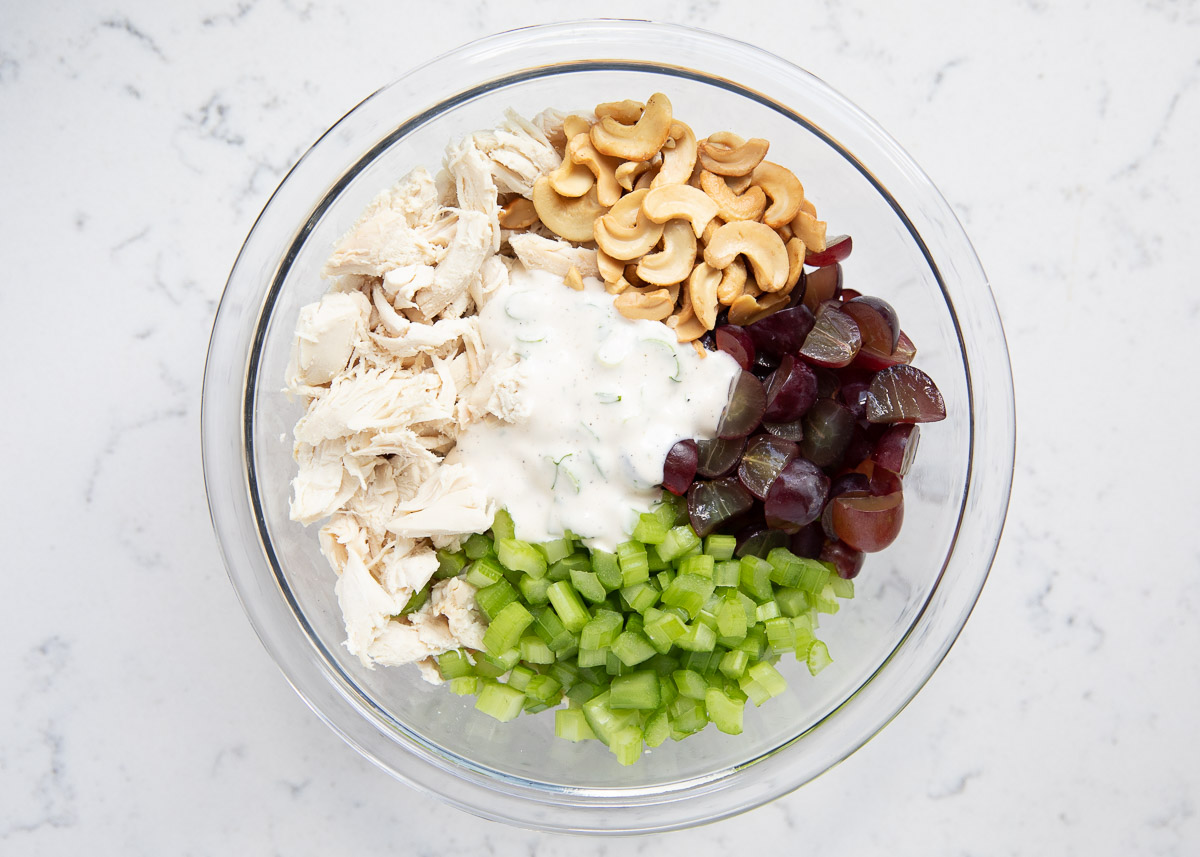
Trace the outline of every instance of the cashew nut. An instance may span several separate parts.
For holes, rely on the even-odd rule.
[[[654,222],[663,223],[679,217],[690,222],[696,237],[700,238],[704,233],[707,226],[718,213],[718,205],[704,192],[685,184],[670,184],[651,189],[642,201],[642,211]]]
[[[615,283],[624,277],[624,264],[620,259],[619,261],[602,250],[598,249],[596,254],[597,258],[597,266],[602,279],[607,283]]]
[[[602,120],[609,117],[624,125],[634,125],[640,118],[644,109],[643,103],[629,99],[618,102],[608,102],[597,105],[594,112],[598,119]]]
[[[623,125],[610,115],[592,126],[590,133],[592,141],[598,151],[603,154],[628,160],[648,160],[661,149],[670,132],[672,117],[671,103],[663,93],[654,93],[647,102],[641,116],[634,125]]]
[[[771,228],[760,222],[744,220],[728,223],[716,230],[705,249],[705,261],[714,268],[725,269],[738,254],[746,256],[753,271],[756,282],[765,291],[773,292],[781,290],[786,283],[789,268],[787,253],[783,242]]]
[[[569,157],[564,157],[562,164],[557,168],[546,174],[554,191],[561,196],[575,198],[584,196],[593,186],[596,182],[595,176],[588,167],[572,162]]]
[[[717,204],[719,216],[726,221],[754,221],[761,217],[766,208],[766,196],[764,191],[756,186],[752,186],[742,194],[736,195],[720,176],[706,170],[700,173],[700,184],[702,189]]]
[[[665,323],[676,332],[677,342],[693,342],[705,333],[706,329],[696,316],[691,301],[685,293],[685,299],[680,303],[680,308],[667,319]]]
[[[729,307],[735,300],[743,295],[747,281],[747,271],[744,263],[740,258],[736,258],[724,270],[716,292],[719,303]]]
[[[653,185],[653,180],[657,177],[659,170],[659,165],[651,162],[651,167],[639,176],[634,185],[634,190],[649,190]]]
[[[790,225],[795,234],[805,243],[806,248],[814,252],[822,252],[826,247],[826,223],[817,219],[814,215],[802,209]]]
[[[763,161],[752,171],[752,181],[755,186],[762,188],[771,201],[771,206],[763,213],[762,220],[769,227],[776,228],[789,223],[799,214],[804,197],[804,190],[801,183],[791,171],[775,163]]]
[[[785,245],[788,261],[788,274],[784,287],[781,291],[789,294],[799,281],[802,273],[806,250],[804,242],[799,237],[793,237]]]
[[[751,324],[764,318],[787,305],[789,299],[787,295],[779,293],[766,296],[760,301],[748,295],[744,295],[736,300],[729,308],[728,317],[729,323],[744,326]]]
[[[734,194],[741,195],[753,184],[753,173],[743,176],[725,176],[725,183]]]
[[[619,164],[617,160],[603,155],[595,149],[588,135],[581,134],[569,140],[566,151],[567,158],[574,164],[586,168],[594,177],[597,189],[598,201],[603,205],[610,206],[616,203],[622,196],[622,188],[616,179],[615,172]]]
[[[664,148],[662,156],[662,165],[652,184],[654,188],[676,184],[686,184],[692,176],[697,160],[698,143],[693,131],[687,124],[677,121],[672,121],[668,141],[674,141],[674,147]]]
[[[582,276],[579,270],[575,265],[571,265],[567,273],[564,278],[564,283],[573,290],[580,291],[584,290],[584,285]]]
[[[615,176],[619,185],[626,191],[632,191],[635,183],[640,176],[652,168],[654,161],[624,161],[616,168]]]
[[[567,142],[582,133],[584,134],[589,133],[592,123],[585,117],[577,114],[573,114],[565,117],[563,121],[563,133]]]
[[[532,190],[532,202],[540,220],[550,231],[569,241],[582,243],[594,240],[594,223],[608,208],[599,204],[595,187],[579,198],[566,198],[555,192],[547,176],[543,176],[534,183]]]
[[[711,135],[699,144],[698,155],[705,170],[725,176],[744,176],[752,172],[764,158],[769,147],[768,141],[758,137],[747,141],[727,131]]]
[[[615,297],[614,305],[622,315],[632,319],[648,319],[661,321],[670,315],[674,307],[674,302],[666,289],[659,289],[649,292],[642,292],[628,289]]]
[[[691,273],[695,260],[697,248],[696,239],[691,226],[686,220],[671,220],[663,226],[662,234],[663,250],[646,256],[639,262],[636,270],[639,277],[647,283],[664,286],[682,282]]]
[[[538,215],[531,200],[521,197],[515,197],[502,207],[498,218],[500,226],[506,229],[525,229],[538,221]]]
[[[641,210],[641,203],[649,190],[640,190],[624,195],[605,216],[596,221],[593,232],[594,239],[601,250],[616,259],[623,260],[637,259],[650,251],[662,237],[663,226],[650,221]]]
[[[802,204],[801,210],[806,212],[815,218],[817,216],[817,212],[815,206],[812,201],[806,198]]]
[[[697,319],[706,331],[715,328],[719,302],[717,291],[723,277],[723,272],[710,266],[704,261],[695,266],[689,278],[687,291],[690,298],[690,303]]]

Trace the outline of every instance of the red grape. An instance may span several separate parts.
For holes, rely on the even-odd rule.
[[[765,499],[772,484],[783,469],[799,455],[797,443],[768,434],[754,436],[748,443],[738,468],[738,477],[742,484],[759,500]]]
[[[865,558],[863,553],[838,540],[832,540],[825,543],[820,552],[819,559],[833,564],[839,576],[845,579],[853,579],[861,569]]]
[[[915,344],[901,331],[899,335],[896,348],[890,353],[880,352],[864,344],[853,362],[853,366],[873,371],[878,371],[893,365],[911,363],[916,353]]]
[[[788,464],[778,475],[765,499],[764,510],[768,524],[773,526],[777,524],[803,526],[815,521],[819,516],[828,492],[829,479],[814,463],[802,458],[797,458]]]
[[[856,423],[850,411],[842,405],[831,399],[819,399],[804,417],[804,437],[801,443],[801,453],[817,467],[830,467],[840,462],[853,434]]]
[[[731,396],[717,430],[718,437],[725,439],[745,436],[751,433],[761,422],[766,406],[766,394],[762,382],[752,374],[743,370],[735,381]]]
[[[862,334],[864,347],[868,346],[881,353],[890,354],[896,350],[900,333],[899,321],[895,310],[885,301],[877,297],[859,296],[843,302],[842,310],[854,318]]]
[[[852,240],[850,236],[835,236],[827,240],[826,247],[823,251],[806,254],[805,264],[817,267],[826,266],[843,261],[852,253]]]
[[[711,482],[695,482],[687,492],[689,520],[695,532],[702,537],[711,533],[717,526],[746,511],[753,505],[753,498],[735,477],[727,477]]]
[[[688,439],[677,442],[668,453],[664,466],[663,487],[675,495],[682,496],[688,489],[695,477],[697,468],[697,445],[696,441]]]
[[[788,546],[792,553],[799,557],[815,558],[819,556],[825,541],[824,534],[820,525],[814,522],[801,528],[798,532],[791,535]]]
[[[896,424],[888,427],[880,437],[871,456],[878,465],[898,474],[902,477],[907,475],[915,456],[920,436],[920,426],[915,424]]]
[[[788,440],[799,442],[803,437],[803,424],[801,420],[791,421],[791,422],[778,423],[763,421],[762,428],[766,431],[778,437]]]
[[[862,338],[857,325],[851,317],[832,305],[824,304],[817,316],[815,324],[800,350],[800,354],[810,362],[820,366],[837,368],[849,365],[861,348]]]
[[[907,423],[939,421],[945,418],[946,412],[942,396],[931,378],[923,371],[907,365],[895,365],[882,370],[877,375],[868,390],[866,414],[868,420],[877,423]]]
[[[716,478],[726,475],[736,467],[747,442],[743,436],[738,438],[703,440],[698,441],[697,475],[707,478]]]
[[[882,496],[844,495],[833,500],[833,526],[841,540],[854,549],[869,552],[882,550],[892,543],[899,534],[903,520],[903,493],[898,491]]]
[[[825,301],[838,298],[841,294],[843,279],[841,265],[834,264],[808,273],[806,277],[806,289],[803,299],[803,305],[815,314],[820,305]]]
[[[746,330],[752,338],[757,349],[779,357],[799,350],[815,322],[813,313],[806,306],[796,306],[782,309],[763,319],[748,326]]]
[[[817,398],[817,379],[815,373],[807,364],[797,360],[789,353],[782,357],[778,367],[767,380],[766,391],[766,408],[763,416],[764,420],[774,422],[791,422],[799,419],[813,404]]]
[[[743,370],[750,370],[754,362],[755,356],[755,346],[753,340],[743,327],[726,324],[715,329],[714,337],[717,349],[730,355]]]
[[[778,547],[787,547],[789,538],[788,534],[780,530],[763,526],[743,531],[739,536],[735,554],[739,557],[751,555],[765,558],[772,549]]]

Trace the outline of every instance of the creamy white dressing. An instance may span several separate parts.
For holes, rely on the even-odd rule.
[[[459,436],[449,459],[471,469],[475,482],[512,515],[518,538],[538,542],[559,538],[568,529],[595,548],[610,550],[628,538],[638,516],[657,499],[666,453],[682,438],[713,437],[738,368],[734,359],[719,351],[701,358],[690,344],[678,344],[672,331],[660,322],[622,317],[598,280],[586,280],[583,292],[567,288],[559,276],[516,265],[509,283],[492,297],[479,315],[483,342],[492,359],[511,351],[519,357],[518,397],[523,418],[514,424],[488,419],[470,424]]]

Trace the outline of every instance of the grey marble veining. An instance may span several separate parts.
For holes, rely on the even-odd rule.
[[[0,352],[9,371],[1,425],[7,588],[1,601],[0,854],[183,854],[662,855],[775,851],[865,855],[1189,855],[1200,852],[1200,758],[1193,715],[1200,703],[1200,473],[1192,437],[1200,412],[1192,363],[1200,326],[1200,244],[1193,233],[1200,164],[1200,2],[756,3],[365,2],[353,4],[298,0],[114,1],[10,4],[0,15]],[[590,15],[650,17],[726,32],[800,63],[858,103],[910,151],[954,206],[989,273],[1009,338],[1020,419],[1016,476],[1006,535],[981,602],[945,663],[905,712],[859,753],[802,790],[742,817],[694,831],[617,842],[544,836],[474,819],[394,782],[341,743],[294,695],[253,635],[226,579],[209,526],[199,462],[199,388],[212,316],[239,245],[274,187],[316,136],[366,95],[409,68],[466,40],[508,27]]]

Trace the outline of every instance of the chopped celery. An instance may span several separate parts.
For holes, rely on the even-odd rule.
[[[656,748],[666,741],[670,734],[670,722],[666,709],[656,710],[647,720],[644,729],[644,740],[647,747]]]
[[[607,593],[595,572],[572,569],[570,573],[570,581],[580,595],[594,603],[602,602],[606,599]]]
[[[735,597],[724,599],[717,613],[717,630],[722,637],[733,638],[744,638],[748,628],[746,610],[740,601]]]
[[[821,640],[815,640],[807,652],[806,660],[809,671],[814,677],[832,662],[827,646]]]
[[[592,740],[596,737],[588,723],[582,709],[572,708],[562,708],[555,711],[555,736],[573,742],[579,742],[585,740]]]
[[[550,585],[547,593],[551,604],[567,629],[573,632],[579,632],[589,620],[590,615],[580,599],[578,594],[568,581],[558,581]]]
[[[485,557],[477,560],[468,567],[465,577],[466,581],[477,588],[483,588],[504,579],[504,570],[496,559],[489,557]]]
[[[642,754],[644,743],[644,734],[641,728],[635,725],[630,725],[618,731],[611,739],[609,745],[610,749],[616,757],[619,764],[626,766],[634,764]]]
[[[786,679],[780,674],[776,668],[766,661],[760,661],[749,667],[747,674],[754,680],[761,684],[772,697],[779,695],[786,689],[787,685]]]
[[[552,564],[564,559],[573,553],[574,549],[574,543],[572,539],[568,538],[561,539],[539,544],[538,547],[544,555],[548,564]]]
[[[688,612],[690,618],[694,618],[698,615],[708,598],[713,594],[715,586],[711,579],[692,574],[679,574],[662,593],[662,602],[668,605],[680,607]]]
[[[450,680],[455,678],[474,675],[476,670],[464,651],[460,650],[451,650],[437,656],[438,670],[443,679]]]
[[[525,630],[533,621],[533,615],[519,602],[513,601],[500,610],[491,620],[483,636],[483,643],[488,653],[495,657],[517,646]]]
[[[501,509],[496,512],[491,529],[495,539],[511,539],[515,538],[515,529],[512,518],[506,510]]]
[[[672,678],[681,696],[697,700],[703,700],[708,684],[700,673],[687,669],[683,669],[673,672]]]
[[[757,606],[755,616],[756,623],[764,623],[781,615],[779,606],[776,601],[772,600],[763,603]]]
[[[612,647],[612,651],[625,666],[634,666],[641,663],[654,655],[656,651],[650,642],[642,633],[636,632],[624,631],[617,638]]]
[[[744,674],[749,663],[749,655],[745,650],[735,649],[727,652],[723,655],[718,669],[725,675],[731,678],[737,678]]]
[[[830,584],[836,597],[843,599],[852,599],[854,596],[854,580],[843,578],[834,574],[830,580]]]
[[[542,665],[554,664],[556,658],[554,653],[547,643],[535,634],[525,634],[519,641],[518,648],[521,654],[521,660],[524,662]]]
[[[644,513],[640,515],[632,534],[633,539],[644,544],[651,544],[656,545],[662,543],[666,537],[670,525],[664,523],[655,513]]]
[[[704,553],[719,561],[732,560],[737,541],[736,537],[732,535],[711,534],[704,540]]]
[[[406,615],[417,611],[427,602],[430,596],[432,585],[432,580],[423,587],[412,594],[402,609],[399,615]]]
[[[752,555],[748,555],[741,558],[741,589],[759,601],[764,601],[773,597],[773,589],[769,578],[773,568],[768,561]]]
[[[700,539],[688,524],[671,528],[662,542],[657,547],[660,557],[668,563],[687,554],[700,545]]]
[[[548,586],[553,582],[549,577],[535,578],[526,574],[522,574],[518,583],[517,587],[527,603],[533,606],[540,606],[548,603]]]
[[[591,559],[592,568],[596,573],[606,590],[612,591],[622,587],[622,576],[617,555],[603,551],[593,551]]]
[[[715,585],[719,587],[736,587],[740,584],[741,565],[740,561],[734,560],[717,561],[714,568],[713,577]]]
[[[631,586],[623,587],[620,591],[621,598],[635,614],[640,614],[652,606],[659,600],[660,594],[656,588],[646,583],[639,583]]]
[[[576,657],[578,665],[582,667],[594,667],[605,666],[607,662],[608,649],[592,649],[585,647],[581,647],[577,653]]]
[[[508,686],[524,692],[535,674],[533,670],[527,667],[518,665],[512,669],[506,682]]]
[[[649,570],[647,554],[644,545],[631,541],[618,545],[616,553],[621,571],[622,581],[621,586],[626,587],[645,582],[649,580]]]
[[[795,650],[795,631],[790,619],[783,617],[777,617],[767,620],[764,624],[768,646],[772,652],[778,653]]]
[[[697,622],[691,625],[684,634],[677,639],[675,645],[682,650],[693,652],[711,652],[716,646],[716,634],[714,630],[705,624]]]
[[[553,677],[543,674],[536,674],[530,677],[524,691],[527,698],[548,704],[556,704],[561,700],[562,692],[562,685]]]
[[[461,573],[468,561],[468,557],[462,552],[453,552],[446,550],[437,550],[436,555],[440,565],[434,576],[438,579],[446,579],[454,577]]]
[[[640,670],[614,678],[610,687],[610,697],[609,706],[614,710],[632,709],[641,710],[653,710],[659,707],[661,700],[661,694],[657,674],[650,670]]]
[[[705,707],[709,718],[720,731],[729,734],[741,734],[743,727],[744,702],[731,698],[726,692],[710,687],[705,696]]]
[[[835,594],[831,583],[827,582],[818,594],[813,596],[813,605],[818,612],[830,614],[837,613],[840,607]]]
[[[492,681],[485,682],[476,702],[475,708],[499,721],[504,722],[510,721],[520,714],[525,701],[525,696],[520,690]]]
[[[566,628],[553,610],[548,608],[543,608],[539,611],[535,612],[534,631],[556,654],[560,654],[567,648],[574,644],[575,639],[571,631]]]
[[[497,555],[501,565],[512,571],[520,571],[535,577],[541,577],[546,574],[548,566],[545,556],[540,550],[531,543],[511,538],[502,538],[497,541]]]
[[[468,676],[458,676],[449,680],[449,690],[456,695],[463,696],[473,696],[480,692],[482,679],[474,675]]]
[[[494,549],[492,540],[485,535],[477,534],[471,534],[464,543],[463,550],[467,558],[473,561],[478,560],[492,553]]]
[[[811,594],[818,594],[824,587],[831,576],[827,566],[815,560],[804,559],[800,560],[804,565],[797,587]]]
[[[801,589],[782,587],[776,591],[775,601],[779,608],[781,615],[790,618],[800,615],[808,610],[810,605],[808,594]]]
[[[480,609],[490,621],[505,607],[518,601],[518,593],[507,580],[502,579],[494,583],[477,590],[475,595],[476,603]]]
[[[679,617],[673,614],[657,611],[657,615],[653,618],[647,618],[644,626],[643,632],[657,651],[663,654],[668,653],[675,642],[686,633],[687,627]],[[649,609],[645,615],[649,616]]]
[[[680,574],[690,574],[712,579],[714,575],[715,560],[711,555],[705,554],[687,555],[680,564],[679,568]]]
[[[623,620],[619,613],[601,609],[597,611],[596,615],[587,622],[580,633],[580,645],[582,649],[598,650],[610,648],[621,632],[623,627]]]

